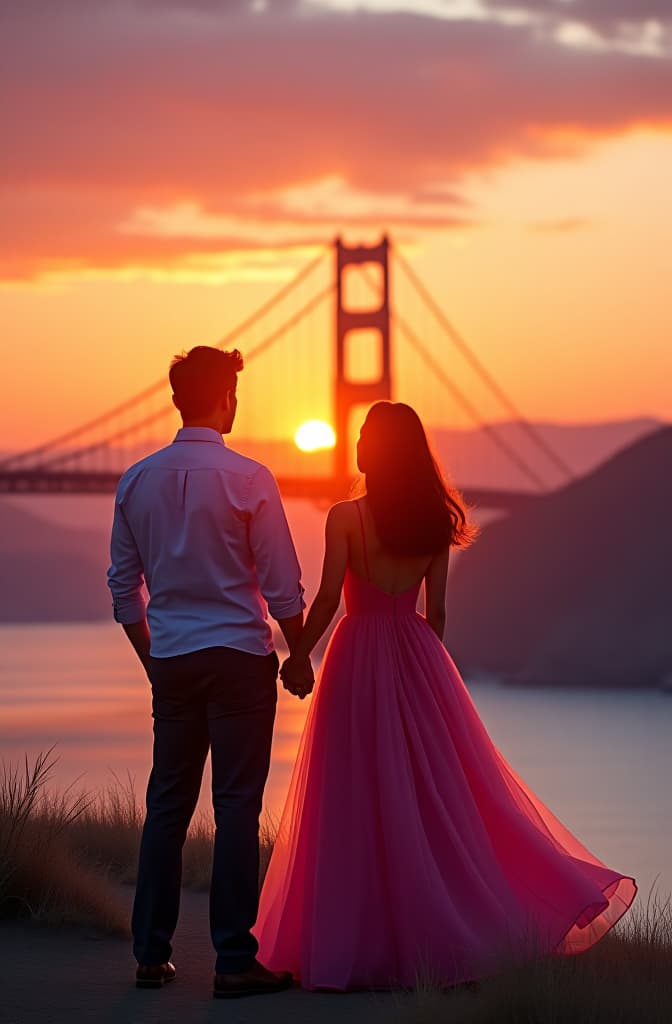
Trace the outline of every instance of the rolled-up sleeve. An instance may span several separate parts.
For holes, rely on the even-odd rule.
[[[267,604],[270,615],[276,620],[288,618],[301,612],[306,605],[303,597],[304,589],[301,583],[301,571],[277,485],[271,472],[261,465],[251,480],[249,500],[249,539],[261,592]]]
[[[107,576],[113,600],[113,614],[116,621],[122,624],[131,624],[140,622],[145,618],[146,608],[143,592],[144,580],[144,570],[135,541],[125,517],[118,492],[115,506],[111,540],[111,563]]]

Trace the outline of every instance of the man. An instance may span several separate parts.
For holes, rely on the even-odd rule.
[[[116,620],[121,623],[151,682],[154,725],[153,765],[147,792],[147,812],[142,837],[132,923],[138,987],[158,987],[174,978],[171,941],[178,918],[182,848],[199,793],[207,750],[211,748],[212,794],[216,828],[210,902],[211,936],[217,953],[214,996],[229,997],[278,991],[292,984],[290,972],[269,972],[255,958],[258,946],[251,932],[258,908],[259,814],[268,769],[277,695],[278,662],[264,608],[276,619],[291,651],[302,628],[304,603],[300,569],[274,478],[267,468],[226,448],[222,435],[231,432],[237,408],[236,383],[243,364],[241,354],[200,346],[173,361],[169,374],[174,402],[184,422],[173,443],[134,465],[121,477],[116,498],[108,576]],[[290,687],[301,698],[311,690],[313,679],[306,677]],[[150,597],[146,609],[142,591],[144,582]]]

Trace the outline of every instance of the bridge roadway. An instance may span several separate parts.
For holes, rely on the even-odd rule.
[[[115,492],[120,476],[119,472],[95,472],[18,470],[0,471],[0,494],[29,495],[52,494],[80,495],[111,494]],[[283,497],[334,502],[344,497],[349,492],[349,481],[334,477],[280,476],[276,477]],[[469,487],[462,492],[468,504],[479,507],[497,509],[513,509],[537,500],[544,495],[534,492],[499,490],[483,487],[474,488]]]

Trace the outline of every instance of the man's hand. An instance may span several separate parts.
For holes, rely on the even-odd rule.
[[[302,700],[311,693],[315,682],[313,669],[309,658],[302,660],[298,660],[290,655],[284,662],[280,670],[280,675],[285,689]]]
[[[151,640],[149,628],[146,619],[139,622],[131,624],[123,624],[123,628],[141,663],[148,677],[149,677],[150,660],[150,646]]]

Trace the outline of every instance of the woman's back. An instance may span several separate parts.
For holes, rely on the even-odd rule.
[[[405,593],[422,582],[433,559],[425,555],[417,556],[404,556],[391,554],[383,548],[376,531],[367,498],[364,497],[347,503],[352,509],[351,520],[348,531],[349,553],[348,566],[358,576],[366,579],[383,592],[392,595]]]

